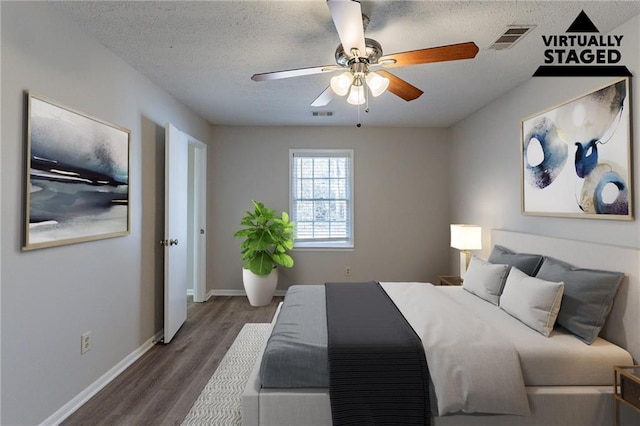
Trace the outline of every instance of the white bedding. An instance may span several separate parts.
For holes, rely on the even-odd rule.
[[[519,355],[525,386],[612,385],[612,366],[617,365],[633,365],[632,356],[625,350],[601,338],[597,338],[590,346],[584,343],[571,334],[558,328],[554,329],[548,338],[528,327],[499,308],[478,298],[459,287],[443,286],[438,289],[457,301],[482,322],[494,325],[515,347]]]
[[[517,424],[541,426],[575,424],[600,424],[611,417],[611,365],[632,363],[628,352],[602,339],[598,339],[591,345],[586,345],[573,336],[556,330],[547,338],[526,326],[497,307],[458,287],[433,286],[425,283],[381,283],[393,299],[409,287],[422,286],[450,301],[445,304],[438,302],[444,309],[432,319],[446,330],[451,332],[456,318],[465,317],[462,324],[483,323],[492,324],[511,340],[519,355],[522,372],[520,382],[524,379],[526,396],[532,412],[531,416],[471,414],[435,417],[434,424],[443,426],[456,425],[477,425],[481,424],[507,426]],[[263,389],[259,379],[260,360],[252,372],[243,397],[243,425],[261,425],[270,426],[331,425],[328,389]],[[446,398],[436,398],[442,412],[469,411],[477,396],[466,401],[470,389],[463,387],[462,394],[454,395],[447,403]],[[412,300],[408,304],[414,308],[402,310],[409,321],[412,314],[420,317],[426,306],[421,299],[407,293],[404,297]],[[458,370],[460,374],[444,373],[444,381],[456,376],[459,384],[466,386],[468,382],[465,372]],[[485,402],[500,401],[501,396],[489,396]],[[452,371],[456,371],[456,360],[452,358],[454,366]],[[543,383],[550,383],[562,385],[534,385]],[[516,406],[521,394],[516,392]],[[438,370],[430,368],[432,376]],[[503,383],[499,380],[498,387]]]
[[[525,415],[530,413],[518,356],[514,346],[490,325],[477,320],[476,316],[468,313],[454,300],[434,286],[426,283],[380,283],[422,341],[437,401],[438,416],[458,412],[471,413],[491,413]]]
[[[498,307],[460,287],[436,286],[426,283],[380,283],[423,342],[433,385],[432,410],[439,415],[463,412],[526,415],[529,411],[524,386],[587,386],[610,385],[612,365],[631,364],[631,356],[624,350],[601,339],[588,346],[570,333],[553,330],[549,338],[530,328]],[[275,330],[261,367],[272,366],[260,372],[264,387],[286,388],[327,387],[328,373],[326,368],[314,371],[326,362],[326,328],[324,334],[325,346],[315,340],[312,332],[324,322],[324,310],[317,315],[311,315],[313,309],[324,305],[315,293],[316,289],[323,290],[319,297],[324,301],[324,288],[320,286],[293,286],[287,296],[284,312],[277,321],[281,329]],[[302,386],[280,385],[292,378],[298,378],[309,376]]]

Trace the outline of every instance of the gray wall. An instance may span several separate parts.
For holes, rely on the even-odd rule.
[[[521,216],[520,163],[520,123],[522,119],[581,95],[610,82],[612,78],[532,78],[528,82],[513,90],[456,125],[452,129],[451,176],[452,181],[450,203],[453,222],[471,222],[484,226],[484,255],[488,253],[491,246],[489,231],[492,227],[553,236],[635,247],[640,247],[640,228],[637,220],[627,221]],[[640,17],[636,17],[614,30],[610,34],[623,34],[622,61],[634,75],[640,74]],[[639,216],[640,172],[640,151],[637,147],[640,134],[640,98],[633,89],[631,95],[632,104],[631,113],[634,175],[633,184],[635,216]],[[451,269],[457,268],[457,258],[452,255]],[[632,79],[632,90],[636,82]]]
[[[446,201],[447,197],[448,131],[435,129],[349,128],[298,128],[292,127],[268,128],[216,127],[214,141],[209,150],[209,204],[209,235],[214,235],[208,246],[208,273],[209,290],[228,289],[242,290],[241,266],[239,240],[232,237],[245,210],[251,209],[251,200],[255,199],[278,211],[289,210],[288,185],[289,171],[288,154],[290,148],[354,148],[355,249],[351,251],[293,251],[295,266],[291,270],[281,269],[280,290],[292,284],[321,284],[328,281],[397,280],[434,280],[448,264],[449,213]],[[352,267],[352,277],[343,276],[346,264]]]
[[[355,149],[355,250],[343,252],[321,251],[295,252],[296,267],[282,274],[281,290],[293,283],[321,283],[328,280],[344,280],[344,265],[353,267],[352,280],[433,280],[447,264],[448,214],[446,176],[448,157],[447,130],[355,128],[213,128],[92,39],[47,4],[2,2],[2,109],[1,206],[2,298],[0,307],[2,332],[2,410],[0,424],[36,424],[42,422],[151,338],[162,328],[162,250],[157,242],[163,235],[164,124],[169,122],[204,142],[210,141],[209,156],[208,290],[242,289],[238,243],[231,237],[252,198],[260,199],[276,209],[288,210],[288,148],[293,147],[349,147]],[[131,235],[123,237],[22,253],[24,154],[24,90],[37,92],[70,107],[131,130]],[[93,350],[80,357],[80,335],[90,329],[93,334]]]
[[[449,249],[449,222],[473,222],[488,228],[502,228],[640,247],[640,232],[636,221],[624,222],[528,217],[520,216],[519,121],[524,117],[592,89],[599,81],[587,79],[534,79],[497,100],[449,130],[436,129],[346,128],[256,128],[222,127],[213,128],[89,37],[45,3],[1,3],[2,45],[1,215],[0,220],[2,361],[1,424],[39,424],[154,335],[162,326],[162,251],[157,243],[163,233],[163,170],[164,124],[168,122],[209,144],[208,209],[208,291],[242,289],[238,242],[231,237],[253,197],[278,210],[288,210],[288,148],[349,147],[355,149],[355,249],[350,251],[294,251],[295,268],[284,271],[279,288],[330,281],[391,280],[433,280],[437,275],[457,270],[457,251]],[[23,90],[32,90],[81,111],[132,130],[131,207],[131,236],[21,253],[23,213],[24,145]],[[611,32],[625,34],[623,59],[634,74],[640,72],[640,17]],[[92,330],[94,349],[80,357],[80,334]],[[639,135],[640,105],[636,96],[633,100],[634,135]],[[344,277],[344,265],[352,266],[352,278]],[[634,196],[637,201],[640,184],[636,172]],[[635,149],[634,162],[640,165],[640,150]],[[485,252],[491,243],[485,238]]]
[[[163,234],[163,174],[164,124],[170,122],[204,142],[211,138],[211,126],[89,37],[47,5],[40,3],[2,3],[2,109],[1,204],[2,298],[1,302],[2,348],[2,425],[39,424],[162,329],[162,253],[157,242]],[[25,166],[24,111],[23,90],[34,91],[75,109],[131,130],[131,236],[25,252],[21,252]],[[89,330],[93,332],[93,350],[80,356],[80,335]]]

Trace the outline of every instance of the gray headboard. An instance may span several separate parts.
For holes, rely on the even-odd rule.
[[[640,360],[640,249],[551,237],[504,230],[492,230],[492,244],[498,244],[518,252],[533,253],[554,257],[579,267],[609,270],[623,272],[625,277],[618,292],[611,312],[601,333],[602,337],[626,349],[632,354],[635,364]]]

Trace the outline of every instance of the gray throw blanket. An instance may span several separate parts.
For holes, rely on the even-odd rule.
[[[362,283],[325,283],[328,338],[329,384],[333,425],[430,425],[429,376],[422,342],[397,308],[377,282]]]

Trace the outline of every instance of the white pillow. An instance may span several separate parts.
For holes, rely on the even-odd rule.
[[[564,282],[552,282],[529,276],[513,266],[507,278],[503,292],[500,298],[500,308],[531,328],[548,337],[553,329],[560,308],[564,287]]]
[[[508,273],[508,265],[490,263],[473,256],[470,262],[464,278],[463,285],[464,289],[497,306],[499,301],[499,296],[505,283],[505,279]]]

